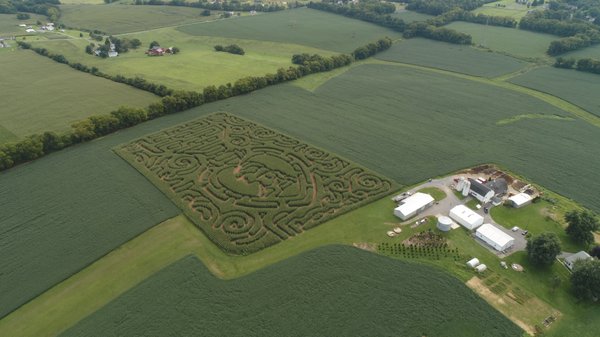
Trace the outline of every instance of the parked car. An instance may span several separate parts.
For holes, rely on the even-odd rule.
[[[524,236],[528,234],[528,232],[529,231],[525,230],[520,233]]]
[[[517,232],[520,228],[516,226],[512,228],[512,230],[513,232]]]

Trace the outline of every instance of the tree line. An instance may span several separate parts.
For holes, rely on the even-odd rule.
[[[71,130],[63,133],[47,132],[30,136],[18,142],[0,145],[0,171],[8,169],[16,165],[36,159],[42,156],[65,148],[72,145],[88,141],[137,124],[166,115],[179,112],[208,103],[248,93],[272,85],[294,80],[310,74],[327,71],[348,65],[366,55],[370,56],[391,46],[391,40],[387,37],[358,48],[350,55],[343,54],[326,57],[318,55],[301,54],[293,55],[292,61],[296,66],[278,69],[276,73],[268,74],[264,76],[250,76],[241,78],[234,82],[219,86],[211,85],[204,88],[202,92],[184,91],[174,91],[163,86],[150,83],[141,78],[129,79],[120,75],[113,76],[102,74],[105,78],[134,86],[151,86],[164,88],[165,95],[157,102],[151,104],[146,108],[121,107],[105,115],[95,115],[71,124]],[[59,62],[65,61],[64,56],[51,54],[44,49],[36,51],[41,55],[49,57],[58,62],[68,64],[73,68],[93,74],[101,73],[95,68],[91,68],[77,63]],[[21,48],[34,50],[39,48],[32,48],[27,43],[19,42]],[[367,54],[362,54],[363,47]]]
[[[241,55],[245,55],[245,50],[236,44],[232,44],[230,45],[225,46],[219,45],[215,45],[214,47],[215,51],[220,52],[226,52],[232,54]]]
[[[439,27],[455,21],[462,21],[493,26],[497,26],[513,28],[517,27],[517,21],[511,17],[493,16],[482,14],[475,14],[469,11],[459,8],[455,8],[427,21],[432,24]]]
[[[0,13],[5,14],[15,14],[18,12],[26,12],[44,15],[49,18],[49,20],[54,22],[57,21],[60,16],[60,11],[58,7],[60,0],[0,0]]]
[[[579,71],[592,73],[596,74],[600,74],[600,60],[596,60],[591,58],[584,58],[577,60],[573,58],[565,58],[559,57],[554,64],[554,67],[568,69],[575,69]]]
[[[357,4],[341,5],[329,2],[319,2],[321,3],[310,2],[307,7],[315,9],[334,13],[372,23],[401,32],[405,38],[421,37],[431,39],[457,44],[471,44],[472,40],[470,35],[446,28],[440,28],[426,22],[413,22],[407,25],[402,19],[396,18],[387,13],[385,7],[379,7],[390,4],[380,3],[382,5],[374,4],[371,0]],[[382,8],[378,10],[374,10],[374,8]]]
[[[456,8],[461,9],[466,11],[470,11],[482,6],[487,3],[493,2],[498,0],[401,0],[395,1],[408,3],[406,9],[426,14],[435,15],[435,16],[443,14]]]
[[[135,0],[134,5],[152,5],[175,6],[180,6],[222,11],[246,11],[269,12],[279,11],[286,9],[286,6],[277,3],[265,4],[255,4],[236,1],[224,1],[218,2],[214,1],[210,2],[207,0],[202,0],[195,2],[188,2],[184,0],[174,0],[170,1],[156,0]]]

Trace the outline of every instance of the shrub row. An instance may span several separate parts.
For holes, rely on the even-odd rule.
[[[441,27],[436,27],[425,22],[413,22],[407,26],[407,27],[403,34],[405,38],[420,37],[456,44],[461,44],[466,45],[472,43],[472,37],[468,34],[458,32],[454,30]]]
[[[600,60],[597,60],[589,58],[585,58],[577,60],[573,58],[566,59],[559,56],[553,66],[559,68],[571,69],[575,69],[579,71],[587,72],[596,74],[600,74]]]
[[[158,85],[147,81],[141,77],[130,78],[120,75],[111,75],[103,73],[96,67],[89,67],[82,64],[69,62],[63,55],[50,53],[46,48],[37,48],[33,47],[28,43],[21,41],[17,41],[19,46],[24,49],[29,49],[39,54],[50,58],[57,62],[65,64],[77,70],[92,74],[93,75],[101,77],[120,83],[126,84],[142,90],[147,91],[162,97],[173,94],[173,90],[163,85]]]
[[[403,2],[408,3],[406,9],[432,15],[440,15],[456,8],[468,11],[473,10],[487,3],[493,2],[497,0],[404,0],[396,2]]]
[[[214,47],[215,51],[220,52],[225,52],[233,54],[241,55],[245,55],[245,51],[240,47],[236,44],[233,44],[225,46],[219,45],[215,45]]]
[[[585,33],[579,34],[553,41],[551,43],[547,51],[547,55],[554,56],[559,55],[568,52],[580,49],[594,45],[600,43],[600,31],[590,30]]]
[[[237,1],[222,1],[218,2],[214,1],[210,2],[207,0],[202,0],[194,2],[188,2],[184,0],[174,0],[170,1],[156,0],[135,0],[134,5],[152,5],[175,6],[179,6],[199,8],[210,10],[227,11],[246,11],[269,12],[279,11],[287,8],[284,6],[276,3],[268,4],[260,4],[244,3]]]
[[[299,66],[291,66],[287,69],[281,68],[274,74],[270,74],[260,77],[250,76],[239,79],[233,84],[205,87],[202,92],[179,91],[175,92],[163,86],[150,83],[141,78],[129,79],[120,75],[113,76],[102,74],[94,67],[90,68],[79,63],[69,64],[63,56],[51,54],[45,49],[33,48],[27,43],[19,42],[22,48],[31,49],[58,62],[68,64],[75,69],[106,78],[117,82],[129,84],[136,87],[140,86],[163,87],[168,92],[159,102],[153,103],[144,109],[138,108],[122,107],[106,115],[96,115],[72,124],[70,131],[60,134],[53,132],[46,132],[30,136],[18,142],[0,145],[0,171],[5,170],[19,164],[36,159],[46,154],[111,133],[118,130],[136,125],[142,122],[202,105],[203,104],[244,94],[269,86],[297,79],[313,73],[321,72],[348,65],[354,61],[352,56],[342,54],[329,57],[316,55],[305,57],[309,54],[294,55],[292,61]],[[386,37],[364,47],[368,50],[372,50],[371,44],[380,49],[387,44],[391,45],[391,40]]]
[[[572,21],[564,21],[556,19],[549,19],[545,18],[540,15],[535,15],[531,14],[522,18],[519,24],[519,28],[521,29],[544,33],[565,37],[585,33],[589,30],[597,30],[597,28],[588,23]]]

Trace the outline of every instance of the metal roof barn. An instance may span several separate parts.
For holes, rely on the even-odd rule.
[[[472,230],[478,227],[483,224],[484,218],[467,207],[463,205],[458,205],[451,209],[449,214],[451,218],[461,225],[470,230]]]
[[[503,231],[491,224],[484,224],[476,230],[476,236],[498,251],[504,251],[511,247],[514,243],[515,239]]]
[[[401,204],[394,211],[394,215],[395,215],[403,220],[405,220],[416,215],[432,205],[435,201],[433,197],[428,194],[418,192],[411,196],[403,200]]]

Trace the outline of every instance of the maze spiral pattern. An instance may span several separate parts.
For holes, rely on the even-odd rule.
[[[199,228],[224,250],[237,254],[251,253],[289,238],[347,211],[388,194],[394,186],[392,182],[341,158],[259,125],[226,113],[218,113],[173,127],[137,140],[118,148],[117,152],[172,198]]]

